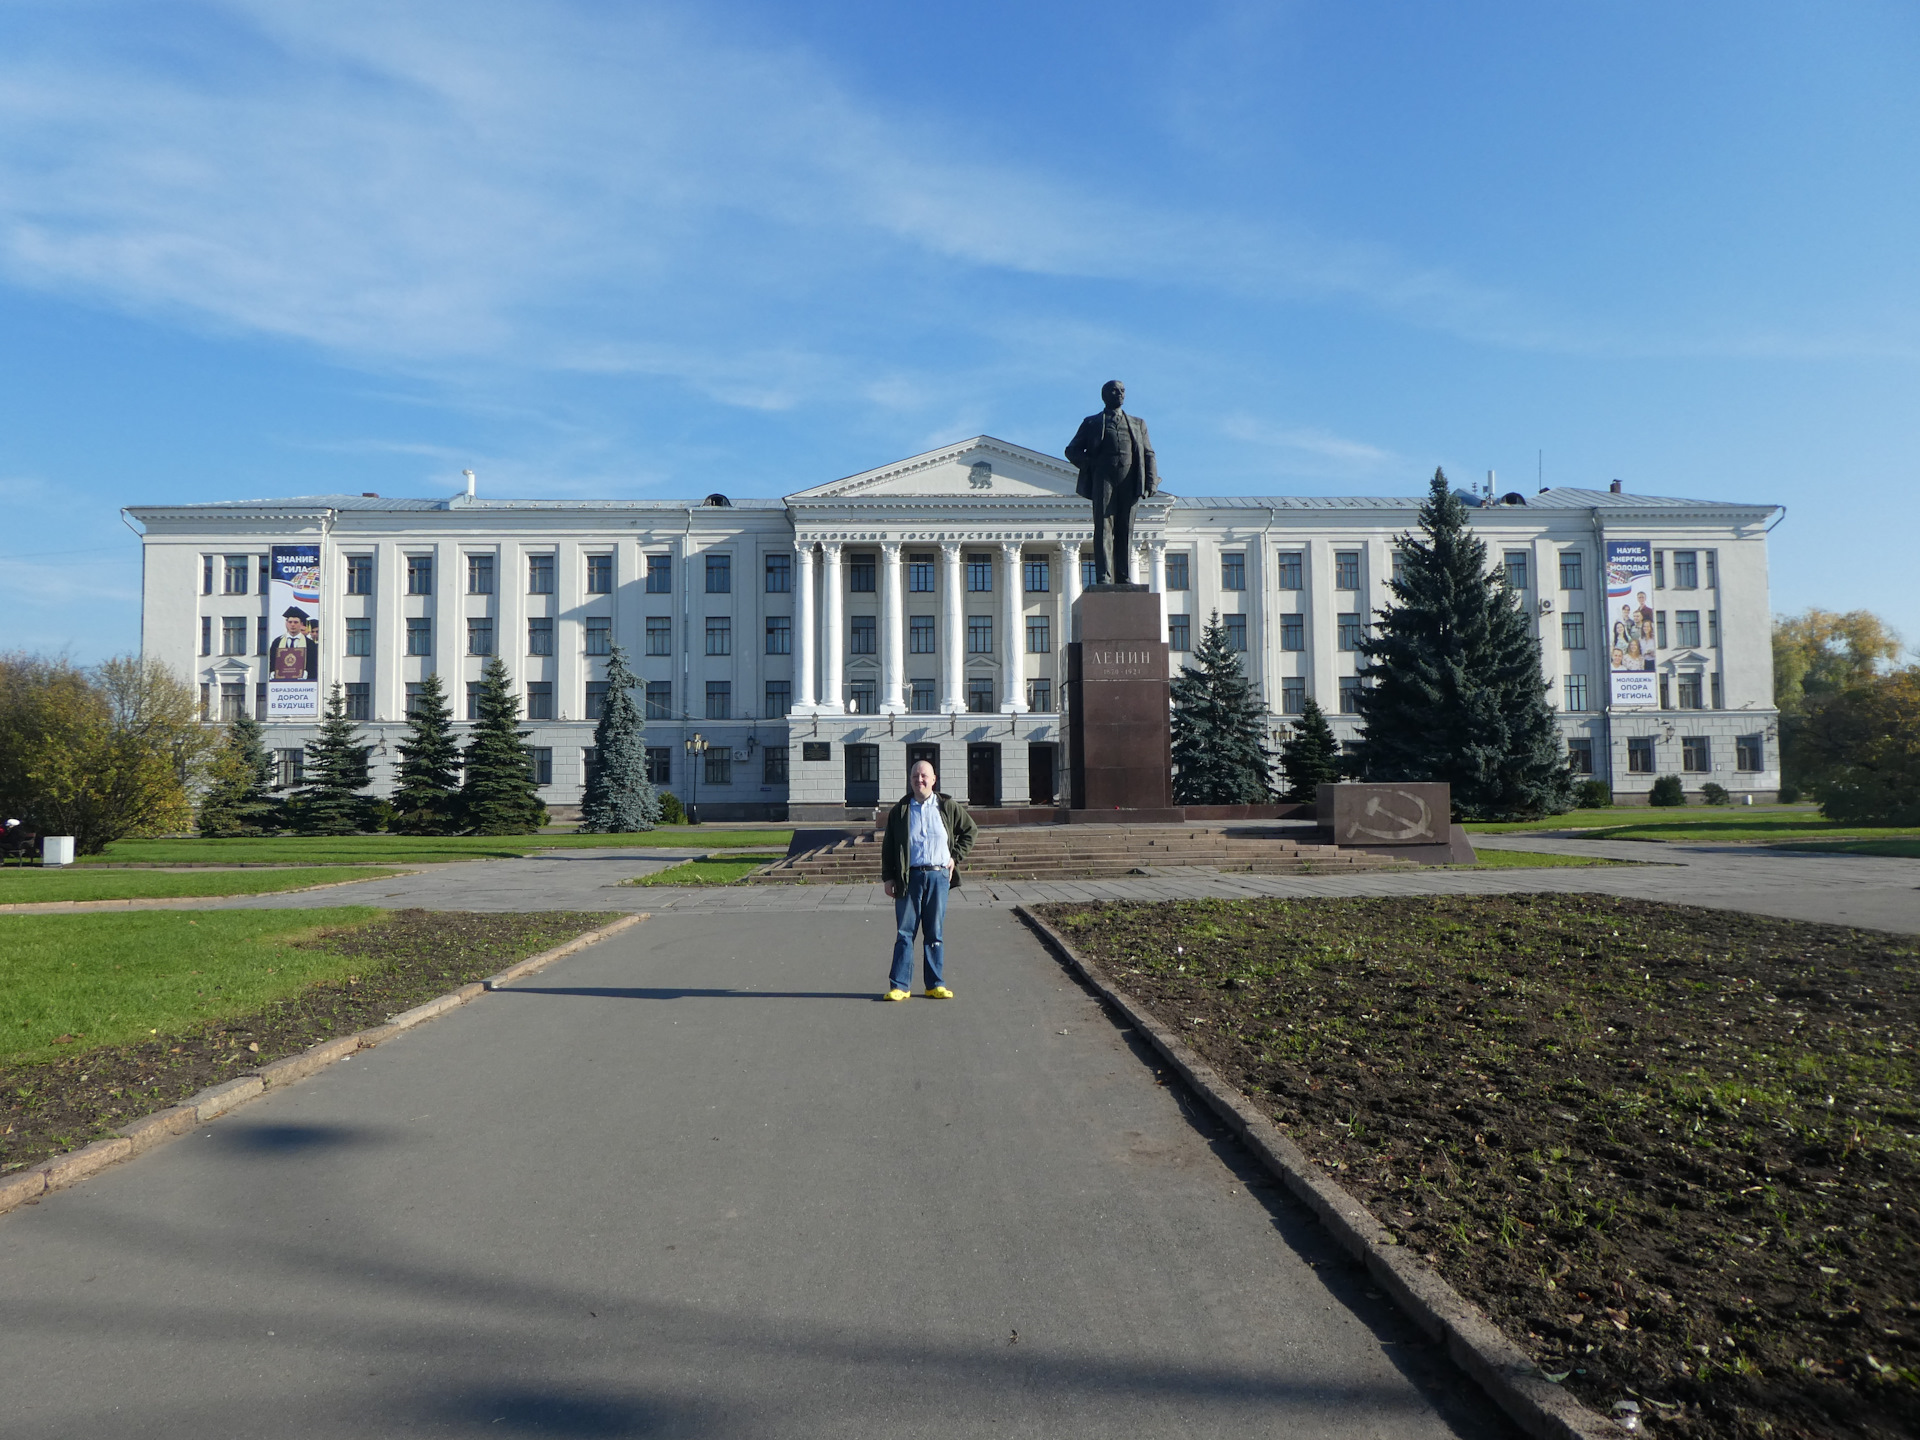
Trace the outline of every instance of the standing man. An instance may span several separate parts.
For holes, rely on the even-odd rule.
[[[317,679],[317,649],[316,638],[310,625],[311,618],[305,610],[297,606],[290,606],[283,612],[286,634],[275,639],[269,648],[269,674],[271,679],[283,682]]]
[[[889,812],[883,837],[882,864],[885,893],[895,899],[897,928],[887,1001],[909,1000],[915,932],[923,936],[926,998],[951,999],[954,993],[943,982],[943,924],[950,883],[974,842],[978,828],[964,807],[952,797],[936,794],[936,774],[932,763],[920,759],[909,770],[909,792]]]
[[[1077,493],[1093,503],[1095,584],[1131,584],[1131,522],[1134,505],[1157,492],[1159,476],[1144,420],[1124,413],[1125,386],[1114,379],[1102,386],[1103,412],[1084,419],[1064,455],[1079,471]]]

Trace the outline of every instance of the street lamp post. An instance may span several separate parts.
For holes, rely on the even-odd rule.
[[[688,756],[690,779],[690,802],[688,808],[688,820],[690,824],[698,824],[697,789],[700,769],[704,756],[711,743],[697,731],[692,737],[683,742]]]

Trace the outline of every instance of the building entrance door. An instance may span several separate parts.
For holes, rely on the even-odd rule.
[[[875,806],[879,803],[879,747],[874,744],[848,744],[843,747],[845,756],[845,804],[851,808],[863,808]]]
[[[948,784],[941,772],[940,746],[936,744],[916,743],[906,745],[907,772],[909,776],[914,765],[924,759],[934,767],[936,778],[936,792],[943,794],[950,793]]]
[[[1054,805],[1058,786],[1058,747],[1051,743],[1031,743],[1029,747],[1029,804],[1038,807],[1050,807]]]
[[[999,804],[999,771],[1000,745],[992,743],[982,744],[969,744],[967,752],[967,802],[970,807],[997,808]]]

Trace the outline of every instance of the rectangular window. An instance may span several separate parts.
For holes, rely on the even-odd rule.
[[[480,703],[485,687],[479,682],[465,684],[465,720],[474,721],[480,719]]]
[[[406,560],[407,566],[407,593],[411,595],[431,595],[433,591],[433,557],[429,555],[409,555]]]
[[[768,680],[764,685],[764,713],[767,718],[779,718],[787,715],[791,708],[791,682],[783,680],[779,681]]]
[[[200,622],[201,635],[200,644],[200,654],[209,657],[212,653],[212,616],[202,616]]]
[[[1027,557],[1023,565],[1025,590],[1029,593],[1041,593],[1048,592],[1050,587],[1050,561],[1045,557]]]
[[[494,594],[495,570],[495,556],[471,553],[467,557],[467,593],[481,595]]]
[[[1083,590],[1090,588],[1097,583],[1097,573],[1095,563],[1089,559],[1081,562],[1081,585]]]
[[[933,593],[935,586],[935,564],[933,554],[914,554],[909,557],[907,568],[907,588],[910,593]]]
[[[967,708],[970,713],[992,713],[995,707],[993,696],[993,681],[989,678],[969,678],[967,686]]]
[[[259,655],[265,655],[269,653],[270,645],[270,635],[269,631],[271,622],[269,617],[256,617],[255,636],[255,653]]]
[[[1561,590],[1574,591],[1583,589],[1582,557],[1580,551],[1561,551],[1559,556],[1560,586]]]
[[[712,746],[704,753],[704,772],[702,778],[703,783],[712,786],[731,785],[733,754],[730,746]]]
[[[732,718],[732,686],[730,681],[707,681],[706,686],[706,718],[710,720],[723,720]]]
[[[1655,551],[1653,556],[1654,568],[1654,583],[1656,589],[1666,589],[1666,577],[1665,552]]]
[[[712,656],[726,656],[731,654],[731,618],[724,616],[709,616],[705,623],[705,654]]]
[[[528,593],[539,595],[555,594],[556,558],[553,554],[533,554],[528,556]]]
[[[282,788],[297,786],[304,782],[304,750],[300,748],[287,748],[274,751],[277,784]]]
[[[245,683],[221,683],[220,688],[220,721],[229,723],[240,718],[245,708]],[[352,713],[352,692],[356,687],[347,685],[349,717],[365,719],[365,715],[354,717]],[[366,687],[361,685],[363,692]]]
[[[787,552],[768,553],[765,558],[765,593],[791,593],[792,583],[793,555]]]
[[[202,595],[210,595],[214,593],[215,558],[208,554],[202,556]]]
[[[585,687],[585,720],[598,721],[603,714],[609,683],[604,681],[589,681]]]
[[[1245,554],[1240,552],[1229,552],[1221,554],[1221,581],[1222,589],[1228,591],[1244,591],[1246,587],[1245,568]]]
[[[528,654],[532,656],[550,656],[554,654],[554,620],[550,617],[530,617],[527,622],[528,630]]]
[[[1050,653],[1050,618],[1044,615],[1026,617],[1026,649],[1028,654],[1043,654]]]
[[[671,785],[673,749],[665,746],[650,746],[645,748],[646,775],[649,782],[657,786]]]
[[[1668,635],[1667,612],[1660,611],[1656,613],[1656,647],[1663,649],[1668,646]]]
[[[222,655],[243,655],[247,653],[247,617],[223,617],[222,634]]]
[[[1407,558],[1404,550],[1396,548],[1391,553],[1391,578],[1397,582],[1404,582],[1406,575]]]
[[[1756,773],[1764,770],[1764,739],[1762,734],[1755,733],[1736,737],[1736,770],[1747,773]]]
[[[968,615],[967,620],[967,653],[978,655],[993,655],[993,617],[989,615]]]
[[[551,747],[533,747],[532,752],[535,785],[539,787],[550,787],[553,783],[553,751]]]
[[[588,617],[585,621],[585,653],[590,656],[602,656],[611,654],[612,640],[612,617]]]
[[[909,616],[908,641],[908,652],[914,654],[936,654],[935,616]]]
[[[966,587],[969,592],[980,593],[992,592],[993,587],[992,581],[993,567],[991,554],[967,554],[966,559]]]
[[[849,655],[872,655],[877,653],[877,616],[866,615],[850,617],[850,632]]]
[[[1659,708],[1663,710],[1672,708],[1670,691],[1671,687],[1671,677],[1667,674],[1663,673],[1658,676],[1659,702]]]
[[[421,694],[423,687],[420,683],[409,682],[405,684],[405,718],[411,719],[417,714],[421,701]]]
[[[1653,736],[1629,737],[1628,742],[1628,771],[1633,774],[1654,774],[1656,766],[1655,743]]]
[[[666,594],[671,592],[672,556],[663,554],[651,554],[646,557],[647,566],[645,588],[647,594]]]
[[[1302,590],[1303,576],[1302,553],[1298,552],[1280,552],[1277,557],[1277,567],[1278,589],[1292,591]]]
[[[767,617],[765,623],[765,653],[771,655],[789,655],[792,651],[792,624],[791,617]]]
[[[1717,589],[1717,552],[1713,551],[1704,552],[1706,576],[1706,586],[1710,589]]]
[[[645,688],[645,719],[669,720],[673,718],[672,693],[671,681],[649,681]]]
[[[589,787],[593,785],[597,776],[600,762],[598,749],[594,747],[585,747],[582,752],[584,782]]]
[[[254,718],[263,721],[268,720],[267,686],[265,682],[257,682],[254,688]]]
[[[1700,612],[1696,610],[1681,610],[1674,612],[1676,642],[1680,647],[1698,647],[1701,642]]]
[[[1280,616],[1281,644],[1283,651],[1303,652],[1305,648],[1305,635],[1304,616],[1297,612]]]
[[[550,720],[554,719],[553,686],[552,682],[530,682],[527,686],[527,706],[526,715],[529,720]]]
[[[727,554],[707,554],[705,559],[706,594],[731,593],[731,557]]]
[[[1303,713],[1306,694],[1304,677],[1283,677],[1281,683],[1282,714],[1297,715]]]
[[[850,592],[861,593],[875,593],[877,588],[876,573],[876,557],[869,553],[861,553],[848,556],[848,587]]]
[[[491,656],[494,652],[494,629],[492,617],[468,617],[467,622],[467,653],[476,656]]]
[[[763,776],[762,783],[768,785],[786,785],[789,780],[788,746],[783,745],[770,745],[763,748]]]
[[[1704,709],[1702,677],[1700,672],[1686,672],[1678,676],[1679,709],[1697,710]]]
[[[1168,591],[1187,591],[1190,587],[1190,564],[1189,555],[1185,552],[1173,552],[1166,555],[1165,560],[1166,587]]]
[[[1360,552],[1344,551],[1335,554],[1335,588],[1340,590],[1357,591],[1360,587]]]
[[[646,620],[645,640],[646,654],[650,656],[667,656],[672,654],[671,639],[671,618],[663,616],[648,616]]]
[[[607,594],[613,591],[613,555],[609,553],[590,554],[585,557],[586,571],[586,591],[590,594]]]
[[[223,593],[230,595],[243,595],[248,593],[248,585],[250,565],[250,557],[243,555],[226,555],[224,560]]]
[[[1719,672],[1715,672],[1710,675],[1711,704],[1712,708],[1718,710],[1724,708],[1722,684],[1722,677]]]
[[[1169,649],[1173,652],[1182,653],[1191,652],[1191,639],[1190,616],[1183,614],[1168,616]]]
[[[374,587],[374,557],[370,555],[350,555],[345,557],[346,575],[346,593],[350,595],[372,595]]]
[[[1563,650],[1581,650],[1586,648],[1584,612],[1570,611],[1562,615],[1561,625]]]
[[[1594,772],[1592,738],[1583,736],[1568,738],[1568,768],[1574,774],[1591,776]]]
[[[1222,617],[1228,649],[1238,652],[1244,652],[1247,648],[1247,635],[1246,616],[1242,614],[1230,614]]]
[[[372,623],[370,618],[360,617],[349,617],[346,622],[346,653],[350,656],[371,656]]]
[[[1341,613],[1337,618],[1338,649],[1345,652],[1356,651],[1364,632],[1361,617],[1358,613]]]
[[[1339,681],[1339,692],[1340,714],[1359,714],[1359,701],[1362,685],[1359,677],[1341,677]]]
[[[1570,712],[1583,712],[1588,709],[1587,676],[1583,674],[1569,674],[1564,677],[1564,708]]]
[[[935,712],[935,685],[932,679],[916,679],[909,682],[909,708],[912,713],[930,714]]]
[[[1528,588],[1528,555],[1526,551],[1513,550],[1504,552],[1503,567],[1504,575],[1507,585],[1514,590],[1523,591]]]
[[[877,692],[875,682],[870,679],[854,680],[848,687],[848,708],[850,713],[863,714],[873,714],[877,712]]]
[[[1051,681],[1047,678],[1035,678],[1027,681],[1027,703],[1030,711],[1041,713],[1049,713],[1053,711]]]
[[[1698,589],[1697,551],[1674,551],[1672,555],[1674,587],[1680,589]]]
[[[1711,753],[1709,736],[1683,736],[1682,741],[1682,770],[1688,773],[1708,773],[1711,769]]]
[[[1717,610],[1710,610],[1707,614],[1707,646],[1712,647],[1719,647],[1720,641],[1718,615]]]
[[[346,717],[351,720],[364,722],[372,719],[371,692],[371,684],[366,682],[347,682],[344,687],[344,694]]]

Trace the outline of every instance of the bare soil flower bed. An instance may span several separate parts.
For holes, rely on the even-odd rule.
[[[365,961],[355,973],[337,982],[318,984],[256,1012],[134,1045],[101,1047],[48,1062],[0,1067],[0,1174],[85,1146],[135,1119],[178,1102],[201,1089],[331,1038],[385,1023],[385,1019],[603,925],[616,916],[573,912],[498,913],[434,912],[414,909],[393,912],[373,921],[328,931],[300,944]]]
[[[1715,1437],[1914,1436],[1920,1432],[1920,1112],[1913,1047],[1920,1042],[1920,947],[1898,936],[1607,897],[1543,896],[1040,906],[1078,949],[1272,1115],[1301,1147],[1583,1400],[1605,1413],[1627,1401],[1650,1433]]]

